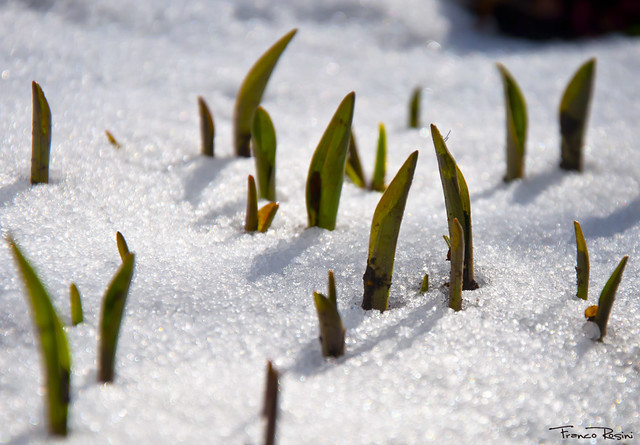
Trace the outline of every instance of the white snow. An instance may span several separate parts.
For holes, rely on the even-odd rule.
[[[604,426],[640,437],[640,300],[637,295],[640,251],[640,128],[640,40],[615,35],[576,42],[530,43],[476,30],[473,18],[445,0],[214,1],[124,0],[0,0],[0,226],[3,237],[10,232],[38,270],[64,320],[69,320],[68,285],[75,281],[83,297],[86,323],[68,330],[73,365],[69,444],[263,443],[261,411],[267,359],[282,372],[278,444],[421,444],[425,443],[536,444],[562,442],[557,426],[574,425],[573,432],[584,434],[587,426]],[[398,242],[389,311],[382,313],[360,309],[371,219],[380,195],[345,183],[335,232],[306,228],[304,189],[311,154],[341,98],[356,91],[354,126],[365,171],[371,175],[379,121],[386,123],[389,146],[388,181],[415,148],[420,155]],[[17,269],[6,245],[0,249],[0,444],[48,443],[39,346]],[[236,92],[247,70],[270,44],[295,26],[300,29],[277,65],[263,101],[278,134],[277,187],[280,209],[267,234],[243,233],[247,175],[254,172],[253,160],[233,157],[230,121]],[[433,121],[445,135],[470,187],[478,290],[463,292],[463,311],[455,313],[447,307],[446,214],[429,125]],[[96,330],[103,291],[120,263],[114,236],[119,229],[136,255],[136,270],[119,339],[115,384],[96,384]],[[598,59],[595,95],[588,127],[585,173],[569,173],[559,170],[558,104],[564,87],[579,65],[593,55]],[[526,179],[504,185],[504,103],[496,62],[503,62],[519,82],[529,106]],[[41,84],[54,114],[50,185],[30,186],[32,79]],[[322,359],[312,291],[326,292],[327,270],[335,270],[339,305],[347,332],[346,355],[338,360]],[[585,330],[584,308],[594,303],[610,274],[624,254],[630,255],[603,343],[592,341]],[[590,302],[576,299],[574,220],[581,221],[591,256]],[[216,120],[216,159],[200,156],[196,96],[207,99]],[[406,129],[408,99],[414,86],[423,86],[422,130]],[[423,296],[418,290],[424,273],[430,273],[431,289]],[[124,145],[117,151],[106,141],[106,128]]]

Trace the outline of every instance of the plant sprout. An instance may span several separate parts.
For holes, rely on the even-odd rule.
[[[468,188],[463,175],[447,148],[445,142],[436,126],[432,124],[431,130],[437,157],[443,189],[449,229],[449,243],[451,243],[454,219],[457,218],[463,229],[465,250],[463,280],[463,290],[475,290],[478,286],[474,279],[473,256],[470,202]]]
[[[364,285],[364,293],[362,306],[364,310],[376,309],[382,312],[387,309],[397,241],[408,194],[413,178],[418,157],[418,151],[414,151],[408,158],[402,166],[382,196],[375,210],[372,222],[369,243],[369,252],[366,270],[363,277]]]
[[[246,213],[245,222],[245,231],[250,232],[258,231],[263,233],[267,231],[271,224],[279,207],[278,202],[270,202],[258,210],[257,200],[257,196],[255,180],[252,175],[248,175],[248,192]]]
[[[120,149],[122,147],[120,143],[118,142],[110,131],[106,130],[105,131],[105,135],[107,138],[110,144],[114,146],[116,149]]]
[[[52,304],[51,299],[30,263],[23,255],[16,243],[9,236],[8,241],[21,274],[28,294],[34,322],[38,332],[45,372],[47,401],[48,424],[49,432],[54,435],[67,436],[67,425],[68,405],[70,401],[70,379],[71,361],[67,339],[61,322]]]
[[[373,190],[383,192],[386,186],[384,185],[386,169],[387,147],[386,131],[384,124],[380,122],[379,127],[379,134],[375,165],[374,171],[370,188]]]
[[[507,170],[503,181],[507,182],[524,177],[524,160],[527,129],[527,116],[526,103],[519,87],[512,75],[502,64],[496,64],[501,75],[504,90],[506,113],[506,136]]]
[[[267,374],[265,395],[263,411],[263,415],[267,420],[267,424],[265,432],[265,445],[274,445],[275,443],[276,425],[278,409],[279,378],[279,374],[277,370],[273,365],[271,361],[268,361],[267,368]]]
[[[262,55],[249,71],[244,80],[237,94],[234,110],[234,140],[235,152],[237,156],[246,157],[250,157],[251,121],[254,111],[260,103],[267,84],[271,74],[279,58],[298,29],[293,29],[280,39]]]
[[[576,221],[574,221],[574,225],[577,249],[577,264],[576,268],[577,278],[577,297],[587,301],[588,298],[588,293],[590,269],[589,256],[585,239],[580,224]]]
[[[252,121],[252,148],[255,160],[258,191],[258,197],[272,201],[276,201],[275,173],[276,171],[276,136],[274,127],[271,119],[268,113],[263,107],[259,106],[254,113]]]
[[[409,109],[409,122],[408,124],[409,128],[419,128],[420,112],[420,100],[421,88],[417,86],[413,91],[410,102]]]
[[[45,96],[39,84],[34,81],[32,83],[32,100],[33,104],[32,125],[32,149],[31,172],[31,184],[48,183],[51,139],[51,113],[49,105]]]
[[[328,276],[328,297],[318,292],[313,292],[314,302],[319,320],[320,336],[320,340],[322,347],[322,352],[324,357],[339,357],[344,354],[345,338],[345,330],[337,306],[337,299],[335,281],[333,271],[329,271]]]
[[[335,228],[339,203],[343,182],[355,102],[355,93],[351,92],[342,101],[325,131],[313,155],[308,174],[306,186],[306,202],[309,228],[316,226],[330,230]]]
[[[122,260],[123,262],[125,258],[128,253],[129,253],[129,249],[125,239],[123,235],[118,231],[116,234],[117,247]]]
[[[457,218],[454,218],[453,225],[453,229],[451,239],[451,262],[449,290],[450,295],[449,302],[449,307],[456,311],[460,311],[462,307],[462,287],[464,263],[464,253],[465,249],[464,242],[464,233],[462,227]]]
[[[426,273],[423,278],[421,285],[420,291],[421,293],[425,293],[428,292],[429,288],[429,275],[430,274]]]
[[[605,337],[608,321],[617,290],[621,280],[628,258],[626,254],[621,260],[602,290],[597,306],[592,306],[585,311],[585,316],[591,321],[596,322],[600,333],[599,342]]]
[[[100,326],[99,347],[98,381],[103,382],[112,382],[114,378],[115,357],[119,332],[128,293],[133,275],[135,254],[131,253],[127,253],[120,267],[108,287],[104,296],[103,301]]]
[[[565,90],[560,106],[561,155],[560,168],[567,170],[583,171],[583,155],[582,151],[587,119],[589,111],[595,76],[596,59],[592,58],[582,65],[575,74]]]
[[[353,130],[352,128],[349,142],[347,158],[345,169],[345,175],[357,186],[361,188],[365,188],[365,180],[363,171],[359,157],[357,146]]]
[[[77,286],[73,283],[71,283],[70,288],[70,303],[71,311],[72,325],[75,326],[83,322],[83,312],[80,294]]]
[[[212,114],[205,100],[200,96],[198,96],[198,106],[200,119],[201,141],[201,151],[204,156],[213,157],[215,152],[214,148],[215,132],[215,127]]]

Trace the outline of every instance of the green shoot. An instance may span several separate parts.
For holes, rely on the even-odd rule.
[[[369,252],[366,271],[363,277],[364,285],[364,293],[362,306],[364,310],[376,309],[382,312],[387,309],[397,240],[408,194],[413,178],[418,157],[418,151],[414,151],[408,158],[402,166],[382,196],[375,210],[372,222],[369,244]]]
[[[259,106],[255,111],[252,122],[252,147],[255,160],[258,191],[258,197],[272,201],[276,200],[275,174],[276,170],[276,136],[274,127],[271,118],[265,109]]]
[[[464,233],[462,227],[457,218],[454,218],[453,225],[453,229],[451,239],[451,264],[449,290],[450,295],[449,302],[449,307],[456,311],[460,311],[462,307],[462,283],[464,263]]]
[[[524,161],[527,127],[527,116],[526,103],[520,88],[511,74],[502,64],[497,64],[502,80],[505,98],[507,137],[506,135],[507,169],[504,181],[507,182],[524,177]]]
[[[200,120],[201,140],[201,151],[204,156],[214,157],[214,149],[215,127],[212,115],[208,106],[204,99],[200,96],[198,96],[198,104]]]
[[[71,311],[72,325],[75,326],[83,322],[83,312],[80,294],[77,286],[73,283],[71,283],[70,288],[70,303]]]
[[[408,124],[409,128],[419,128],[420,112],[420,101],[421,89],[420,87],[416,87],[413,92],[411,98],[409,108],[409,122]]]
[[[582,65],[575,74],[565,90],[560,106],[561,155],[560,168],[567,170],[583,171],[583,158],[582,149],[593,88],[595,73],[596,59],[592,58]]]
[[[105,135],[107,138],[110,144],[114,146],[116,149],[120,149],[122,147],[120,143],[118,142],[110,131],[106,130],[105,131]]]
[[[328,297],[320,293],[314,292],[313,297],[319,320],[320,336],[320,340],[322,347],[322,352],[324,357],[338,357],[344,355],[345,337],[345,330],[337,306],[337,302],[335,282],[333,272],[329,270],[328,283]]]
[[[371,190],[383,192],[386,187],[384,183],[385,179],[386,167],[387,147],[386,132],[384,124],[380,122],[379,127],[379,138],[374,171],[371,184]]]
[[[103,382],[112,382],[114,378],[115,357],[119,332],[128,293],[133,275],[135,254],[131,253],[127,253],[120,267],[108,287],[103,300],[100,328],[99,345],[99,356],[98,381]]]
[[[576,221],[574,221],[574,225],[577,249],[577,265],[576,269],[577,277],[577,297],[587,301],[588,298],[588,292],[590,269],[589,256],[586,243],[580,224]]]
[[[125,258],[128,253],[129,253],[129,249],[125,239],[123,235],[118,231],[116,234],[117,247],[122,260],[123,262]]]
[[[472,233],[470,204],[468,188],[463,175],[447,148],[445,142],[436,126],[432,124],[431,130],[437,157],[443,189],[449,229],[449,237],[452,238],[453,226],[453,221],[456,217],[462,226],[464,233],[465,257],[464,261],[463,284],[463,290],[472,290],[478,287],[474,279]]]
[[[237,156],[250,157],[251,121],[254,111],[260,103],[264,92],[271,74],[279,58],[298,29],[293,29],[280,39],[264,53],[252,67],[246,76],[238,92],[234,109],[234,140],[235,152]]]
[[[250,232],[258,231],[263,233],[267,231],[271,224],[279,207],[278,202],[270,202],[258,210],[257,199],[257,194],[255,180],[252,175],[248,175],[248,192],[246,213],[245,222],[245,231]]]
[[[354,134],[352,129],[349,142],[347,159],[345,169],[346,176],[357,186],[361,188],[365,188],[365,180],[363,171],[359,157],[357,146]]]
[[[429,288],[429,275],[430,274],[426,273],[423,278],[420,291],[421,293],[425,293],[428,292]]]
[[[620,262],[605,285],[600,296],[595,316],[589,317],[590,321],[594,321],[598,325],[600,332],[600,342],[605,337],[608,321],[617,290],[629,256],[625,255]]]
[[[31,184],[48,183],[51,139],[51,113],[49,105],[43,92],[39,84],[34,81],[32,83],[32,99],[33,103],[32,126],[32,150],[31,173]]]
[[[28,294],[34,321],[38,331],[42,355],[44,361],[48,403],[48,422],[49,432],[54,435],[67,436],[67,422],[68,406],[70,399],[70,376],[71,362],[67,339],[61,322],[52,304],[51,299],[33,268],[12,239],[8,238],[9,244],[19,268]]]
[[[355,102],[355,93],[351,92],[343,99],[323,135],[313,155],[309,170],[306,186],[306,202],[309,227],[317,226],[330,230],[335,228],[339,203],[343,182],[348,148]]]
[[[263,415],[267,420],[267,425],[265,433],[265,445],[275,445],[276,424],[278,411],[278,394],[280,390],[279,385],[279,374],[273,365],[271,361],[268,361],[266,387],[263,411]]]

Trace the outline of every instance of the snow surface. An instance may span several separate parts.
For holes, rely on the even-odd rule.
[[[68,285],[74,280],[83,295],[86,323],[68,330],[73,362],[69,444],[262,443],[264,423],[260,416],[267,358],[282,372],[278,442],[282,444],[416,444],[420,443],[535,444],[561,443],[561,434],[548,428],[572,424],[580,434],[590,425],[605,426],[640,437],[640,300],[637,294],[640,251],[640,127],[640,41],[614,35],[589,41],[536,43],[508,39],[475,29],[473,19],[450,2],[432,0],[220,1],[119,0],[0,0],[0,228],[3,236],[10,232],[39,271],[64,319],[69,320]],[[345,183],[336,230],[306,229],[304,187],[311,154],[341,98],[356,90],[355,130],[364,167],[371,174],[379,121],[386,122],[389,145],[389,179],[415,148],[421,153],[399,238],[389,310],[382,314],[360,308],[371,218],[380,195]],[[47,443],[39,346],[14,262],[6,245],[0,249],[0,444]],[[232,157],[231,119],[235,94],[249,67],[271,43],[295,26],[300,29],[275,69],[262,105],[270,112],[278,134],[277,187],[280,209],[268,234],[243,233],[247,175],[254,172],[253,160]],[[447,307],[446,216],[429,123],[439,126],[466,177],[471,195],[478,290],[463,292],[463,311],[455,313]],[[114,236],[119,229],[137,255],[136,271],[119,340],[115,384],[100,386],[96,381],[96,330],[103,291],[120,263]],[[584,60],[598,57],[595,94],[588,131],[584,174],[559,171],[558,103],[567,81]],[[496,62],[503,62],[518,80],[530,108],[525,180],[504,185],[504,103]],[[54,114],[50,185],[30,186],[31,80],[40,82]],[[339,305],[347,331],[346,356],[332,361],[321,357],[312,291],[325,292],[327,270],[335,270]],[[624,254],[630,255],[604,342],[591,341],[583,314]],[[591,302],[576,299],[573,220],[581,221],[591,255]],[[213,110],[217,131],[215,160],[200,156],[196,96],[203,95]],[[415,85],[423,86],[422,130],[406,130],[408,98]],[[430,273],[432,288],[422,296],[418,288],[425,272]],[[103,134],[108,128],[124,146],[115,151]],[[609,443],[601,438],[573,443]]]

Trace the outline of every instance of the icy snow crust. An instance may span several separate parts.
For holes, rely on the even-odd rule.
[[[278,439],[279,444],[382,444],[417,443],[532,444],[561,442],[556,426],[606,426],[639,436],[640,299],[637,294],[640,251],[640,128],[640,41],[616,36],[581,42],[534,44],[476,32],[471,18],[445,1],[258,1],[0,1],[0,225],[3,236],[10,232],[39,271],[64,319],[69,320],[68,285],[75,281],[83,295],[86,323],[68,331],[73,363],[70,435],[64,444],[262,443],[261,409],[267,358],[283,372]],[[421,152],[399,239],[389,309],[385,314],[360,309],[371,217],[380,195],[345,183],[336,230],[306,229],[304,186],[311,155],[339,101],[351,90],[356,91],[355,129],[365,170],[371,175],[378,122],[386,123],[389,143],[388,180],[415,148]],[[47,443],[39,347],[22,287],[8,247],[0,247],[0,443]],[[249,67],[271,43],[295,26],[299,31],[275,69],[263,102],[273,119],[278,136],[277,185],[280,209],[268,234],[243,233],[247,175],[254,172],[253,160],[232,157],[231,119],[235,94]],[[471,195],[478,290],[463,292],[463,310],[457,314],[447,308],[446,216],[434,150],[428,127],[437,124],[466,177]],[[116,230],[123,232],[138,262],[118,345],[115,385],[96,385],[96,331],[103,292],[120,262],[115,241]],[[592,55],[598,58],[596,86],[587,139],[585,173],[560,172],[557,108],[564,87],[579,65]],[[504,185],[504,106],[497,62],[505,63],[520,84],[530,108],[525,180]],[[50,185],[30,187],[31,80],[40,82],[54,113]],[[339,305],[347,331],[346,356],[332,361],[322,359],[312,291],[326,292],[327,270],[335,270]],[[583,310],[595,302],[606,280],[624,254],[630,255],[603,344],[588,339]],[[590,302],[576,299],[574,220],[581,221],[591,255]],[[196,96],[203,95],[213,110],[217,131],[215,160],[200,156]],[[422,130],[406,130],[407,102],[414,85],[423,86]],[[418,290],[424,273],[430,273],[431,289],[422,296]],[[115,151],[103,134],[108,128],[124,147]]]

